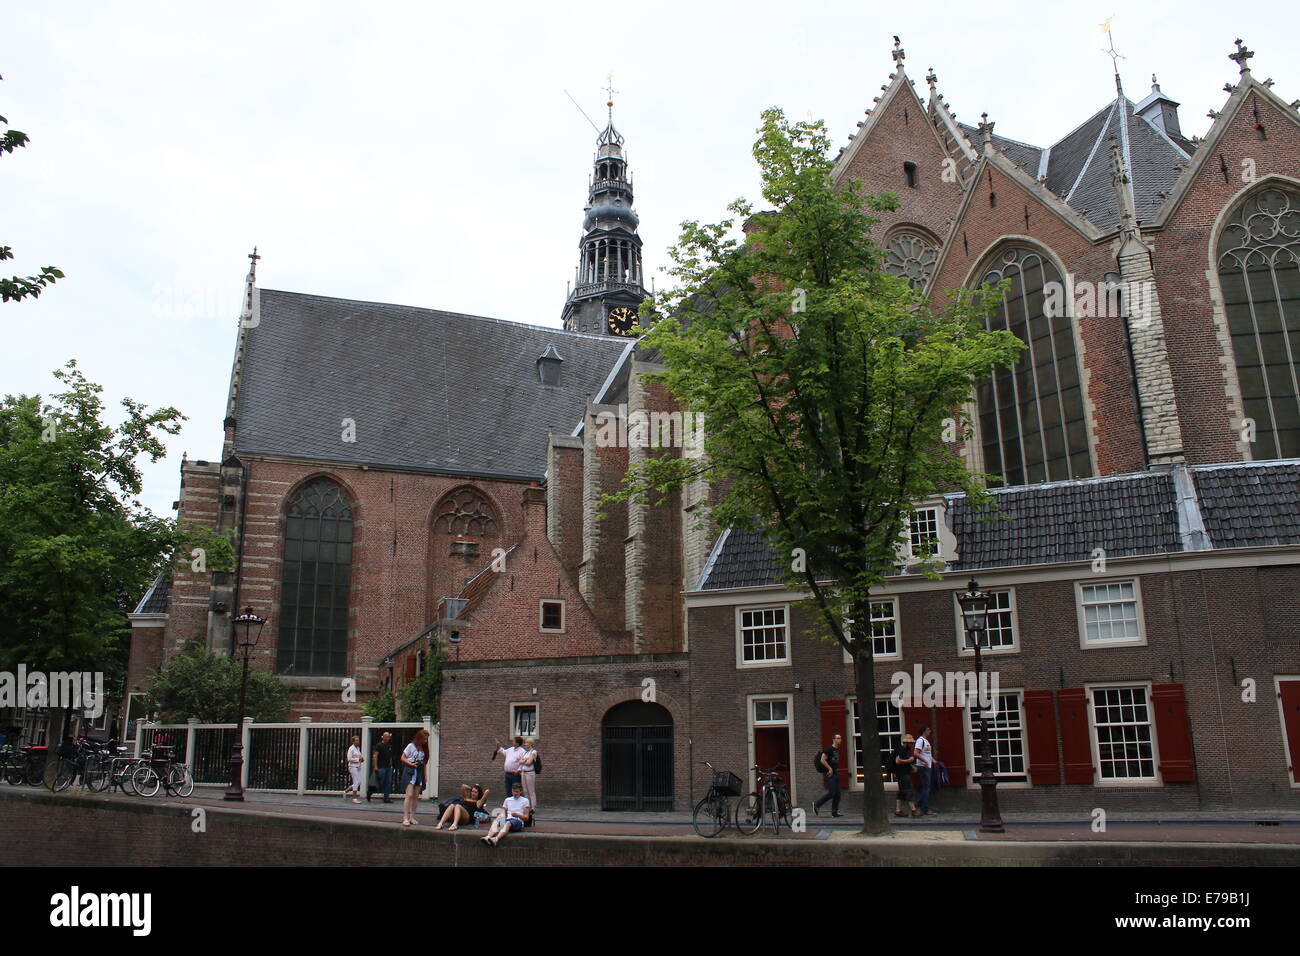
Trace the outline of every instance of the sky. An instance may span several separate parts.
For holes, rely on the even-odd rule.
[[[648,275],[657,279],[682,220],[719,221],[735,197],[760,197],[751,147],[761,110],[775,104],[794,119],[823,118],[838,150],[893,69],[893,34],[902,38],[908,72],[923,93],[930,66],[958,119],[972,124],[986,111],[1001,135],[1042,146],[1059,139],[1115,97],[1102,22],[1109,17],[1127,95],[1140,101],[1156,73],[1164,93],[1179,101],[1183,133],[1203,135],[1238,71],[1228,57],[1238,36],[1256,53],[1251,68],[1288,102],[1300,97],[1300,62],[1293,57],[1300,7],[1277,2],[1236,5],[1199,1],[1113,5],[998,2],[964,5],[752,0],[603,4],[568,2],[471,4],[226,2],[220,4],[93,2],[0,5],[0,115],[31,138],[28,148],[0,158],[0,243],[15,249],[5,274],[29,274],[52,263],[68,276],[35,300],[0,304],[0,394],[48,393],[53,371],[71,359],[104,390],[113,422],[122,398],[181,409],[189,418],[160,463],[143,462],[145,504],[165,516],[177,497],[180,457],[217,458],[248,253],[258,246],[260,287],[449,310],[556,327],[574,267],[596,132],[566,93],[603,127],[608,74],[613,74],[615,124],[626,138]]]

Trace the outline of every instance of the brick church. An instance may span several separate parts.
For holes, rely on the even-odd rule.
[[[880,741],[861,740],[851,666],[840,649],[804,638],[805,619],[762,538],[708,525],[712,489],[703,482],[648,504],[598,505],[646,449],[598,440],[598,420],[674,412],[672,398],[644,378],[658,368],[634,339],[635,308],[647,295],[623,138],[610,122],[598,139],[574,282],[557,328],[258,288],[251,272],[235,351],[220,460],[182,462],[179,514],[233,534],[239,570],[203,575],[183,565],[156,583],[135,612],[128,695],[146,688],[149,673],[192,639],[229,651],[232,609],[249,605],[269,620],[255,660],[290,686],[295,716],[353,721],[370,695],[413,679],[435,649],[446,655],[440,719],[440,789],[497,775],[486,754],[515,732],[534,735],[545,758],[541,802],[578,802],[613,809],[688,809],[709,784],[702,760],[733,770],[786,763],[797,804],[821,792],[810,760],[834,731],[847,739],[842,779],[850,798],[902,734],[933,724],[935,750],[951,776],[948,807],[976,807],[972,721],[962,707],[894,708],[890,672],[970,670],[954,595],[973,576],[993,599],[988,662],[1001,676],[992,735],[1004,815],[1019,809],[1296,807],[1300,790],[1300,116],[1249,69],[1252,53],[1237,42],[1234,79],[1203,138],[1183,134],[1176,101],[1156,83],[1135,103],[1115,76],[1115,95],[1052,144],[1031,145],[955,119],[931,69],[920,94],[896,42],[894,71],[837,160],[834,176],[901,199],[873,230],[888,268],[940,300],[947,290],[1009,279],[1010,292],[990,322],[1026,341],[1019,364],[982,382],[968,405],[976,434],[959,449],[972,468],[995,475],[1002,522],[982,521],[958,494],[917,503],[897,574],[872,605]],[[947,567],[940,582],[910,572],[913,555],[936,549]],[[360,704],[341,700],[344,678],[356,679]]]

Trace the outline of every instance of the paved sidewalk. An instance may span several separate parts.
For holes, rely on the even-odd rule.
[[[1029,842],[1059,842],[1082,841],[1300,844],[1300,812],[1281,810],[1277,811],[1213,811],[1166,813],[1111,813],[1105,832],[1093,832],[1090,818],[1048,813],[1021,814],[1005,820],[1005,834],[979,834],[977,815],[947,814],[915,819],[894,818],[896,833],[902,837]],[[604,812],[592,807],[543,807],[538,814],[537,832],[607,836],[674,837],[694,835],[689,812],[648,813]],[[258,811],[341,820],[363,820],[400,826],[402,806],[398,797],[386,806],[379,797],[356,804],[336,796],[281,794],[247,792],[244,807]],[[846,813],[839,819],[808,814],[804,833],[782,832],[782,839],[849,839],[860,830],[860,817]],[[227,805],[219,788],[198,788],[186,804]],[[432,830],[436,822],[436,803],[428,800],[421,802],[418,825]]]

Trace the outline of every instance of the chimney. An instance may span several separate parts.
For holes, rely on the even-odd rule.
[[[534,483],[523,491],[523,503],[525,536],[535,542],[546,537],[546,492]]]
[[[1136,114],[1158,129],[1171,136],[1182,136],[1178,116],[1178,102],[1163,94],[1153,73],[1152,78],[1152,88],[1150,94],[1134,107]]]

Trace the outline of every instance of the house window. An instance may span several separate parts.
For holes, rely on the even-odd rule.
[[[754,712],[753,717],[754,724],[781,723],[789,722],[789,699],[784,697],[772,699],[756,699],[753,703]]]
[[[909,532],[910,553],[914,557],[919,558],[933,556],[940,551],[938,508],[915,509],[910,517]]]
[[[896,657],[900,655],[898,628],[897,606],[895,598],[878,602],[870,602],[870,624],[873,656],[877,658],[886,657]]]
[[[1093,734],[1099,777],[1103,780],[1155,780],[1155,766],[1152,726],[1147,687],[1142,686],[1091,689]]]
[[[985,653],[992,651],[1011,651],[1017,649],[1014,594],[1011,588],[999,590],[985,590],[989,598],[987,613],[987,622],[982,649]],[[973,656],[974,649],[967,644],[968,639],[959,605],[954,599],[956,610],[958,645],[961,656]]]
[[[511,705],[511,736],[530,737],[536,738],[538,734],[538,705],[534,703],[516,703]]]
[[[1144,643],[1136,579],[1078,585],[1079,613],[1082,646],[1089,646]]]
[[[1015,246],[998,253],[982,273],[979,284],[989,286],[1008,279],[1011,286],[986,321],[988,330],[1010,330],[1026,345],[1013,368],[1000,368],[977,386],[979,429],[986,471],[999,477],[1008,486],[1092,476],[1082,389],[1072,319],[1067,306],[1057,309],[1053,303],[1063,303],[1065,286],[1059,270],[1047,257],[1028,247]]]
[[[290,500],[285,519],[280,613],[278,624],[277,671],[295,676],[318,675],[342,675],[347,673],[348,619],[353,530],[352,504],[340,484],[321,476],[302,486]]]
[[[879,773],[883,778],[886,760],[900,745],[903,732],[903,720],[901,712],[887,695],[875,699],[877,727],[877,747],[869,754],[863,754],[862,734],[857,699],[849,699],[849,709],[852,751],[854,756],[852,787],[860,789],[863,785],[865,772]]]
[[[787,610],[785,606],[740,609],[739,659],[742,665],[762,665],[788,662]]]
[[[544,632],[561,633],[565,632],[565,602],[558,600],[542,600],[540,604],[539,617],[539,629]]]
[[[993,763],[993,772],[997,777],[1014,781],[1026,781],[1026,749],[1020,692],[999,693],[993,712],[987,720],[990,753]],[[971,758],[968,764],[977,779],[981,771],[979,761],[981,750],[979,712],[977,707],[970,712],[971,735],[969,751]]]

